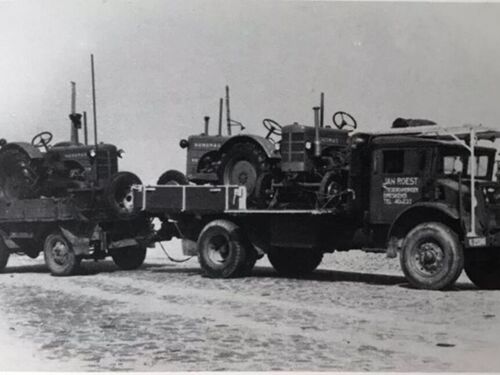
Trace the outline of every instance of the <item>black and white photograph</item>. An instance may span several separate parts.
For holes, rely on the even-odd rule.
[[[0,0],[0,372],[329,372],[500,372],[500,32],[500,2],[456,2],[217,0]]]

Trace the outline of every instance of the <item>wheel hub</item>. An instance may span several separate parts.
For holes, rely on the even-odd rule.
[[[67,245],[60,241],[58,241],[53,244],[52,249],[53,258],[55,262],[59,265],[64,265],[66,262],[69,254],[69,250],[67,246]]]
[[[431,242],[427,242],[420,245],[415,253],[415,259],[418,269],[423,273],[428,275],[432,275],[438,272],[442,268],[444,257],[443,251],[439,245]]]
[[[208,245],[208,256],[213,263],[218,264],[223,264],[226,260],[229,254],[229,244],[227,239],[223,236],[219,236],[212,239]]]
[[[235,163],[230,174],[230,183],[233,184],[242,185],[246,187],[249,194],[254,190],[256,182],[257,177],[257,173],[253,165],[249,162],[245,160],[242,160]]]

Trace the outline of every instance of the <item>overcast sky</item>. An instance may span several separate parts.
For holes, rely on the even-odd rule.
[[[91,112],[90,87],[90,52],[95,54],[97,85],[97,105],[100,140],[115,144],[126,150],[121,168],[137,172],[145,182],[152,183],[163,170],[173,168],[184,170],[185,152],[178,147],[178,139],[202,131],[203,115],[211,115],[215,131],[218,112],[218,98],[223,96],[226,83],[231,87],[233,117],[247,125],[247,132],[263,134],[262,119],[269,116],[282,124],[297,122],[312,124],[312,107],[318,104],[320,92],[325,91],[327,120],[338,109],[354,114],[362,130],[388,128],[395,116],[429,118],[444,124],[480,123],[500,129],[500,4],[282,2],[278,1],[91,1],[80,1],[29,1],[0,2],[0,136],[12,140],[29,140],[37,132],[50,129],[59,141],[69,138],[70,80],[77,81],[78,110]]]

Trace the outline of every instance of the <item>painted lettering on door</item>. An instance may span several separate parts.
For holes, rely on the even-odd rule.
[[[410,205],[414,203],[415,199],[418,199],[419,195],[419,177],[385,177],[382,184],[383,192],[383,200],[385,205]]]

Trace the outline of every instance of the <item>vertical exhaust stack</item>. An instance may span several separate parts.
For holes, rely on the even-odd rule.
[[[230,101],[229,90],[229,86],[226,86],[226,110],[227,130],[228,136],[231,136],[231,125],[230,106]]]
[[[314,156],[316,157],[320,157],[321,155],[320,133],[320,107],[313,107],[314,115],[315,134],[314,141]]]
[[[79,144],[79,136],[78,132],[81,127],[81,114],[76,113],[76,86],[75,82],[71,81],[71,112],[69,116],[71,123],[71,132],[70,137],[71,143],[75,144]]]
[[[210,118],[209,116],[205,116],[204,119],[204,135],[207,136],[209,135],[209,122]]]
[[[95,78],[94,61],[94,57],[92,53],[91,56],[91,69],[92,91],[92,100],[93,112],[94,134],[94,142],[96,149],[98,145],[97,129],[96,108],[96,101]]]
[[[218,136],[222,136],[222,125],[223,107],[223,98],[220,98],[219,103],[219,117],[218,132]]]
[[[323,128],[324,126],[324,94],[322,91],[320,101],[320,127]]]

